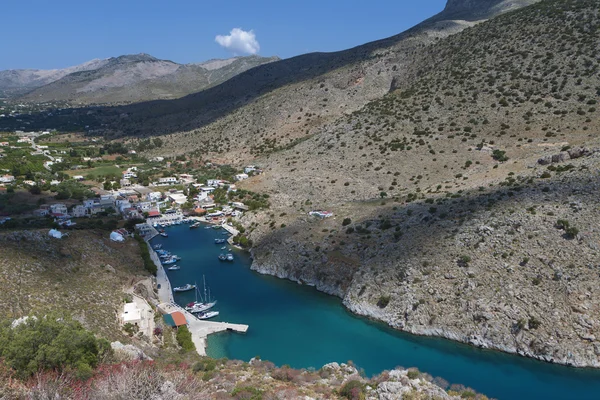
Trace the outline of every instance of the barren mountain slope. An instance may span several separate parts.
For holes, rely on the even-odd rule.
[[[45,102],[59,100],[69,101],[73,104],[106,103],[128,103],[158,99],[174,99],[216,85],[246,70],[262,64],[274,61],[277,57],[267,58],[255,56],[234,58],[230,60],[220,60],[222,65],[213,63],[207,68],[201,64],[178,64],[171,61],[161,60],[146,54],[137,54],[108,59],[106,64],[96,69],[74,73],[34,90],[18,99],[24,101]]]
[[[286,146],[311,134],[311,129],[358,109],[369,101],[380,97],[389,91],[393,77],[400,75],[409,80],[415,71],[410,67],[415,56],[434,41],[476,24],[472,22],[449,20],[443,11],[435,20],[425,22],[402,34],[335,53],[312,53],[273,63],[250,70],[214,88],[175,101],[143,103],[128,107],[101,110],[102,122],[109,123],[107,134],[140,136],[173,133],[165,138],[171,152],[179,152],[195,148],[202,152],[226,153],[230,159],[251,158],[257,151],[250,149],[258,140],[267,141],[270,148]],[[456,1],[452,0],[448,2],[449,10]],[[475,11],[480,14],[482,8],[478,6]]]
[[[431,45],[416,59],[420,78],[408,82],[400,75],[394,81],[394,92],[325,127],[315,127],[305,140],[272,153],[264,141],[255,141],[254,148],[264,155],[258,162],[268,172],[243,183],[242,187],[271,193],[272,210],[245,218],[254,244],[254,269],[304,282],[341,297],[351,310],[389,322],[392,326],[412,332],[440,336],[565,364],[600,366],[600,322],[597,317],[600,301],[593,289],[599,285],[600,235],[597,224],[600,157],[599,121],[597,103],[600,92],[597,55],[600,51],[598,4],[594,1],[548,1],[496,18]],[[319,221],[305,215],[312,209],[331,209],[336,218]]]
[[[26,92],[57,80],[69,74],[81,71],[92,70],[101,67],[109,61],[105,59],[95,59],[79,65],[62,69],[46,70],[30,69],[8,70],[0,71],[0,94],[5,93],[11,95],[15,95]]]

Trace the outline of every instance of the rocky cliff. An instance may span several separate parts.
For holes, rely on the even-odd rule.
[[[394,91],[364,108],[318,130],[306,140],[263,156],[258,161],[266,172],[241,186],[271,193],[272,211],[245,217],[254,244],[254,269],[311,285],[342,298],[352,311],[387,322],[392,326],[413,333],[438,336],[567,365],[600,367],[600,322],[596,316],[600,301],[593,288],[598,285],[600,233],[594,221],[598,220],[598,172],[600,168],[597,103],[599,82],[596,63],[587,60],[598,46],[597,27],[598,6],[596,2],[550,1],[496,18],[432,45],[423,57],[418,80],[399,79]],[[321,220],[307,216],[309,210],[332,210],[335,217]]]

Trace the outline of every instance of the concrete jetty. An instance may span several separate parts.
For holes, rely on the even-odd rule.
[[[163,314],[167,314],[176,311],[183,313],[188,323],[188,327],[192,335],[192,340],[196,347],[198,354],[202,356],[206,355],[207,340],[208,335],[219,332],[228,331],[233,331],[242,333],[246,333],[249,327],[248,325],[238,324],[234,324],[223,322],[216,322],[204,320],[200,320],[180,306],[175,303],[170,282],[166,274],[166,272],[155,251],[154,252],[148,242],[148,248],[152,259],[157,267],[156,281],[159,286],[158,291],[158,295],[160,302],[157,307]]]
[[[187,311],[182,307],[174,303],[162,303],[157,306],[162,313],[170,313],[177,311],[183,313],[188,323],[188,327],[192,335],[192,340],[196,347],[198,354],[202,356],[206,356],[206,338],[211,334],[226,331],[233,331],[241,333],[246,333],[249,327],[248,325],[227,323],[225,322],[215,322],[203,320],[200,320]]]

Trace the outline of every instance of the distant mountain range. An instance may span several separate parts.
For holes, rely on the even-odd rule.
[[[257,56],[239,57],[222,60],[210,60],[202,63],[180,64],[167,60],[162,60],[144,53],[133,55],[126,55],[105,59],[97,59],[69,68],[53,70],[36,70],[32,69],[0,71],[0,94],[22,101],[46,102],[53,101],[66,101],[73,104],[124,103],[131,103],[148,100],[178,98],[219,84],[240,73],[259,65],[279,60],[279,57],[261,57]]]

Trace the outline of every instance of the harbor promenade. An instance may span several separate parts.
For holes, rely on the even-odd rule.
[[[228,331],[233,331],[241,333],[246,333],[249,327],[248,325],[200,320],[180,306],[175,303],[171,286],[165,270],[156,253],[148,242],[148,247],[151,257],[157,268],[156,278],[158,289],[159,304],[157,306],[162,313],[166,314],[178,311],[184,314],[198,354],[202,356],[206,355],[207,340],[208,335],[219,332]]]

